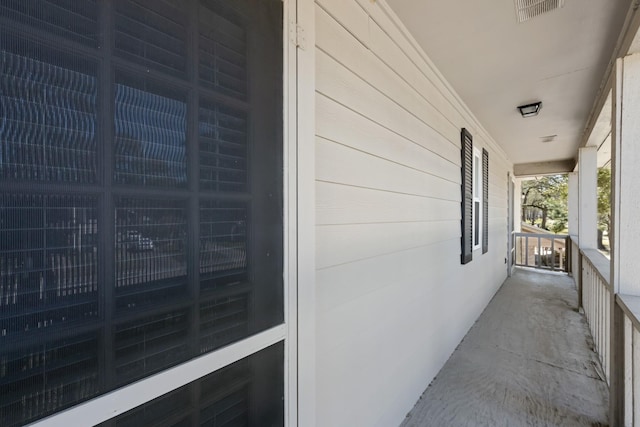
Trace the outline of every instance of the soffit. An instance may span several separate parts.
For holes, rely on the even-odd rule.
[[[517,22],[514,0],[479,1],[475,0],[386,0],[391,7],[445,77],[492,136],[503,147],[513,164],[551,161],[574,158],[581,141],[586,122],[630,6],[629,0],[565,0],[564,7],[540,15],[521,23]],[[516,106],[540,100],[544,104],[538,117],[522,119]],[[552,142],[543,142],[542,136],[557,135]]]

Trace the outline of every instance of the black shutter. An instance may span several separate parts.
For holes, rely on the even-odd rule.
[[[488,248],[489,232],[488,228],[489,220],[488,222],[489,190],[489,156],[487,150],[483,148],[482,157],[482,180],[483,202],[483,235],[482,252],[483,254],[488,252]]]
[[[472,260],[473,242],[472,238],[473,234],[473,220],[472,215],[473,193],[473,144],[471,135],[464,127],[461,132],[461,176],[462,180],[461,189],[462,200],[461,205],[461,263],[466,264]]]

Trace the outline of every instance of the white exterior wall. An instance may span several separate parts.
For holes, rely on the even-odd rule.
[[[507,174],[513,166],[433,69],[427,58],[417,51],[382,1],[358,0],[317,0],[315,5],[316,71],[316,332],[316,426],[391,426],[399,424],[486,306],[507,275]],[[489,150],[489,253],[474,252],[471,263],[460,265],[460,128],[470,129],[475,147]]]

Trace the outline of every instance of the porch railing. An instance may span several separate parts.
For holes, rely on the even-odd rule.
[[[555,271],[568,271],[567,253],[568,243],[568,236],[564,235],[525,233],[514,233],[515,263],[518,266],[530,267]]]
[[[640,297],[615,293],[610,281],[610,261],[597,250],[588,249],[578,250],[575,238],[569,238],[570,250],[569,262],[578,289],[580,304],[583,309],[594,340],[594,347],[602,364],[604,376],[610,387],[610,399],[611,405],[610,424],[629,426],[640,425]]]
[[[610,379],[610,320],[611,300],[613,293],[609,281],[609,273],[610,269],[609,260],[596,250],[585,249],[579,252],[581,257],[580,261],[582,266],[580,276],[581,284],[580,288],[581,294],[581,302],[594,342],[594,346],[603,368],[605,379],[609,385]]]
[[[619,394],[619,405],[622,413],[621,417],[625,426],[631,426],[640,424],[640,309],[640,297],[617,294],[616,299],[616,307],[623,320],[623,324],[620,343],[615,347],[622,355],[617,359],[622,362],[620,373],[623,379],[616,388]],[[616,392],[612,388],[611,393]]]

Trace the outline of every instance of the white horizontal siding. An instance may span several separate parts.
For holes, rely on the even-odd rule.
[[[447,221],[460,215],[460,202],[383,191],[323,182],[318,182],[316,188],[317,208],[318,212],[317,225],[371,224],[376,223],[397,223]]]
[[[460,200],[460,194],[455,194],[455,189],[459,189],[459,184],[428,173],[401,165],[390,160],[375,156],[356,150],[335,142],[318,137],[316,144],[316,176],[319,181],[339,183],[412,195],[419,195],[436,198],[452,200]]]
[[[318,93],[316,99],[316,119],[317,135],[329,140],[336,141],[353,148],[388,160],[456,183],[460,182],[459,160],[454,163],[445,159],[430,147],[425,147],[406,138],[388,129],[376,122],[326,97],[323,93]]]
[[[385,10],[384,2],[373,3],[368,0],[316,0],[316,186],[317,420],[317,426],[390,426],[399,424],[489,301],[506,276],[507,196],[507,173],[512,167],[501,151],[424,57]],[[489,150],[489,254],[475,251],[472,263],[460,265],[460,128],[467,127],[474,137],[474,146]]]
[[[420,145],[426,146],[447,160],[455,164],[460,164],[460,154],[453,142],[454,138],[448,139],[429,126],[423,121],[383,94],[375,87],[318,48],[316,52],[317,90],[325,96],[369,118],[384,127]]]

